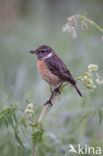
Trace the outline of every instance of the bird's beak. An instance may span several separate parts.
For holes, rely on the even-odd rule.
[[[36,54],[36,50],[31,50],[30,53],[32,54]]]

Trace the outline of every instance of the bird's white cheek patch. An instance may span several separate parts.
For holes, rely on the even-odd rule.
[[[42,59],[46,59],[51,57],[51,56],[54,54],[50,53],[48,55],[42,58]]]

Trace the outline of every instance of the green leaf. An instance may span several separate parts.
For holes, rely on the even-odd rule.
[[[45,129],[44,131],[43,127],[41,123],[36,123],[35,126],[34,131],[32,135],[32,139],[34,144],[36,145],[37,143],[41,143],[43,138],[43,136]],[[36,127],[37,126],[39,127]]]
[[[23,117],[20,122],[26,129],[27,127],[27,126],[25,118]]]
[[[33,128],[38,128],[38,127],[40,123],[36,122],[38,123],[32,124],[30,123],[29,125]]]
[[[1,112],[0,113],[0,128],[3,124],[4,125],[8,127],[8,125],[12,125],[10,126],[14,127],[14,124],[17,124],[16,113],[15,115],[16,109],[16,107],[12,105],[9,106],[9,107],[5,109]]]
[[[22,142],[19,136],[18,125],[18,123],[16,115],[16,107],[12,105],[10,105],[10,106],[1,112],[0,113],[0,127],[3,125],[5,125],[7,128],[10,124],[10,127],[11,125],[14,131],[15,137],[18,143],[22,146],[23,146]]]
[[[15,137],[18,143],[22,146],[23,146],[23,144],[18,134],[19,133],[17,127],[14,128],[15,133]]]

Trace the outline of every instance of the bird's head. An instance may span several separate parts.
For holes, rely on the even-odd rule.
[[[53,55],[54,53],[53,49],[50,47],[46,45],[42,45],[37,48],[38,49],[32,50],[29,52],[32,54],[36,54],[38,58],[39,59],[48,58],[48,57]]]

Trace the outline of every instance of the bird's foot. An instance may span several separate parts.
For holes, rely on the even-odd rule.
[[[57,94],[60,94],[60,92],[59,88],[56,88],[55,91],[59,93]]]
[[[52,103],[50,99],[43,105],[45,105],[50,104],[52,107]]]

